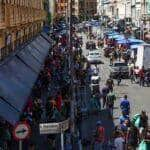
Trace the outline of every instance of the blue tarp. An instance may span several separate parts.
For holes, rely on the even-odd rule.
[[[118,34],[114,35],[109,35],[108,38],[113,39],[121,39],[119,40],[124,39],[124,36],[122,35],[118,35],[120,34],[116,35]]]
[[[132,45],[135,44],[133,45],[140,44],[144,43],[144,41],[137,39],[131,38],[127,38],[129,39],[116,39],[117,43],[120,44],[130,44]]]
[[[142,40],[131,38],[129,38],[130,42],[133,43],[141,43],[141,44],[145,42]]]
[[[140,44],[136,45],[131,45],[130,48],[133,49],[137,49],[138,48]]]
[[[14,125],[18,120],[21,113],[27,101],[27,100],[31,93],[33,87],[41,69],[44,63],[44,61],[48,53],[50,44],[47,40],[40,36],[33,41],[28,45],[25,47],[15,55],[10,58],[1,64],[0,65],[0,99],[0,116],[2,117],[9,122]]]

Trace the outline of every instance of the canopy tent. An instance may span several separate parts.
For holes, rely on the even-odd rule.
[[[120,44],[130,44],[131,43],[129,39],[120,39],[122,40],[117,40],[117,43]]]
[[[0,116],[4,118],[6,120],[13,125],[18,121],[21,113],[24,108],[28,98],[30,95],[33,87],[38,77],[39,73],[42,68],[45,59],[48,54],[50,43],[45,39],[41,36],[39,36],[36,38],[29,44],[12,56],[0,64],[0,81],[1,79],[0,86]]]
[[[125,36],[117,34],[115,35],[109,35],[108,38],[111,39],[120,39],[120,40],[125,38],[123,37]]]
[[[137,39],[133,38],[129,38],[129,40],[133,43],[144,43],[144,41],[142,40]]]
[[[140,44],[144,43],[144,41],[137,39],[132,38],[128,38],[126,39],[118,39],[116,40],[118,44],[130,44],[131,45]]]
[[[134,44],[136,45],[131,45],[130,48],[133,49],[137,49],[139,46],[140,45],[142,44]]]

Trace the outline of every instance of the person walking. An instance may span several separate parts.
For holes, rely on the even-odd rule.
[[[120,70],[122,70],[120,66],[118,73],[117,74],[117,85],[119,86],[122,80],[122,71]]]
[[[106,104],[108,109],[109,109],[111,117],[113,117],[113,114],[114,102],[116,100],[116,96],[114,92],[112,90],[108,93],[107,98]]]
[[[115,149],[116,150],[125,150],[125,141],[121,132],[117,131],[116,133],[116,137],[114,141]]]
[[[130,128],[128,128],[126,139],[127,147],[133,150],[136,150],[137,147],[139,142],[139,132],[137,128],[132,124],[131,124]]]
[[[130,111],[130,103],[128,99],[127,95],[123,95],[125,96],[121,99],[120,107],[122,111],[122,113],[126,113],[124,114],[129,115]]]
[[[140,82],[139,81],[140,86],[144,86],[144,82],[145,72],[144,65],[140,70],[139,72]]]
[[[110,75],[109,79],[107,79],[106,84],[108,87],[110,91],[113,91],[114,83],[113,79]]]
[[[106,103],[106,99],[108,92],[109,94],[109,89],[107,85],[106,85],[102,88],[101,95],[102,93],[103,105],[103,109],[105,107]]]
[[[102,125],[101,121],[98,121],[96,125],[97,125],[96,128],[95,141],[94,146],[94,150],[103,150],[104,143],[105,139],[105,130],[103,126]]]

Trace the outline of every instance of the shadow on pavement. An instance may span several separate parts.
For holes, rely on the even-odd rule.
[[[99,112],[98,112],[95,114],[90,114],[85,118],[82,117],[81,126],[81,139],[84,140],[86,139],[91,140],[89,139],[93,137],[93,132],[95,131],[96,127],[96,122],[100,120],[101,121],[103,126],[104,126],[106,134],[106,139],[110,139],[111,138],[114,127],[113,119],[111,118],[108,110],[103,110]]]

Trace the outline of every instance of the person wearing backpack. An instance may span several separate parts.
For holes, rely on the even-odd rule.
[[[139,140],[140,137],[138,128],[133,125],[135,124],[131,124],[130,128],[128,128],[126,139],[126,141],[129,149],[130,147],[132,150],[136,150],[137,146],[138,146]]]
[[[107,96],[106,103],[108,109],[109,109],[111,116],[113,116],[113,112],[114,102],[116,100],[116,96],[114,92],[111,90],[108,94]]]
[[[96,125],[96,132],[95,137],[94,150],[103,150],[104,143],[105,139],[105,130],[103,126],[102,125],[101,121],[98,121]]]

